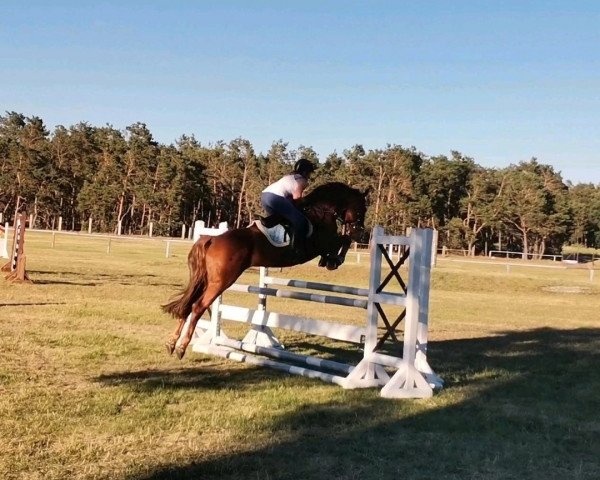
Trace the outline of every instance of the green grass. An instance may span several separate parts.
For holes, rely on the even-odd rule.
[[[106,254],[107,241],[59,236],[53,249],[48,234],[31,233],[27,239],[27,266],[34,285],[9,284],[0,278],[0,479],[17,479],[353,479],[403,478],[408,479],[597,479],[600,471],[600,277],[591,282],[587,271],[574,269],[556,270],[512,267],[509,274],[502,265],[485,265],[440,259],[432,279],[429,359],[433,367],[447,382],[446,388],[429,400],[381,400],[376,389],[347,391],[332,385],[192,353],[181,362],[164,354],[163,345],[175,323],[158,308],[187,281],[186,244],[171,245],[174,256],[166,259],[164,242],[114,241]],[[332,274],[313,265],[285,269],[282,276],[366,287],[367,265],[363,264],[348,264]],[[270,305],[315,317],[361,323],[361,311],[274,299]],[[278,331],[285,344],[300,351],[318,351],[356,359],[360,353],[339,343]],[[254,299],[228,293],[231,302],[253,305]],[[239,325],[227,329],[233,336],[243,334]],[[247,279],[256,279],[256,272],[248,272]]]

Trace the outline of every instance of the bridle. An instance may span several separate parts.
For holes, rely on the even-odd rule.
[[[351,234],[358,231],[363,231],[364,229],[364,219],[359,216],[356,220],[352,222],[344,221],[341,224],[343,231],[344,234]]]
[[[359,230],[363,230],[364,228],[363,224],[364,220],[360,215],[353,221],[347,221],[345,218],[346,209],[340,213],[335,208],[319,206],[312,205],[303,209],[306,211],[312,210],[318,217],[323,218],[326,216],[330,216],[342,230],[345,235],[347,228],[352,232]]]

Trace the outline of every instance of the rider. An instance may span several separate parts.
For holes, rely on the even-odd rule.
[[[292,226],[293,232],[291,239],[292,247],[296,255],[301,255],[304,253],[306,240],[309,230],[309,221],[295,206],[292,200],[296,200],[302,197],[303,192],[308,185],[311,173],[317,168],[312,162],[305,158],[301,158],[294,165],[293,173],[285,176],[270,185],[263,190],[261,196],[261,202],[263,207],[269,215],[278,214],[288,220]]]

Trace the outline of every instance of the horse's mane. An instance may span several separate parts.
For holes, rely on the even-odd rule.
[[[330,182],[317,187],[305,196],[302,200],[302,205],[313,205],[323,203],[336,204],[339,200],[346,199],[350,196],[362,196],[362,194],[359,190],[340,182]]]

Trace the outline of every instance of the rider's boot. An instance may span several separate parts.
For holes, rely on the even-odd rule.
[[[298,258],[302,258],[306,256],[306,237],[298,233],[294,233],[291,238],[291,242],[290,244],[295,257]]]

